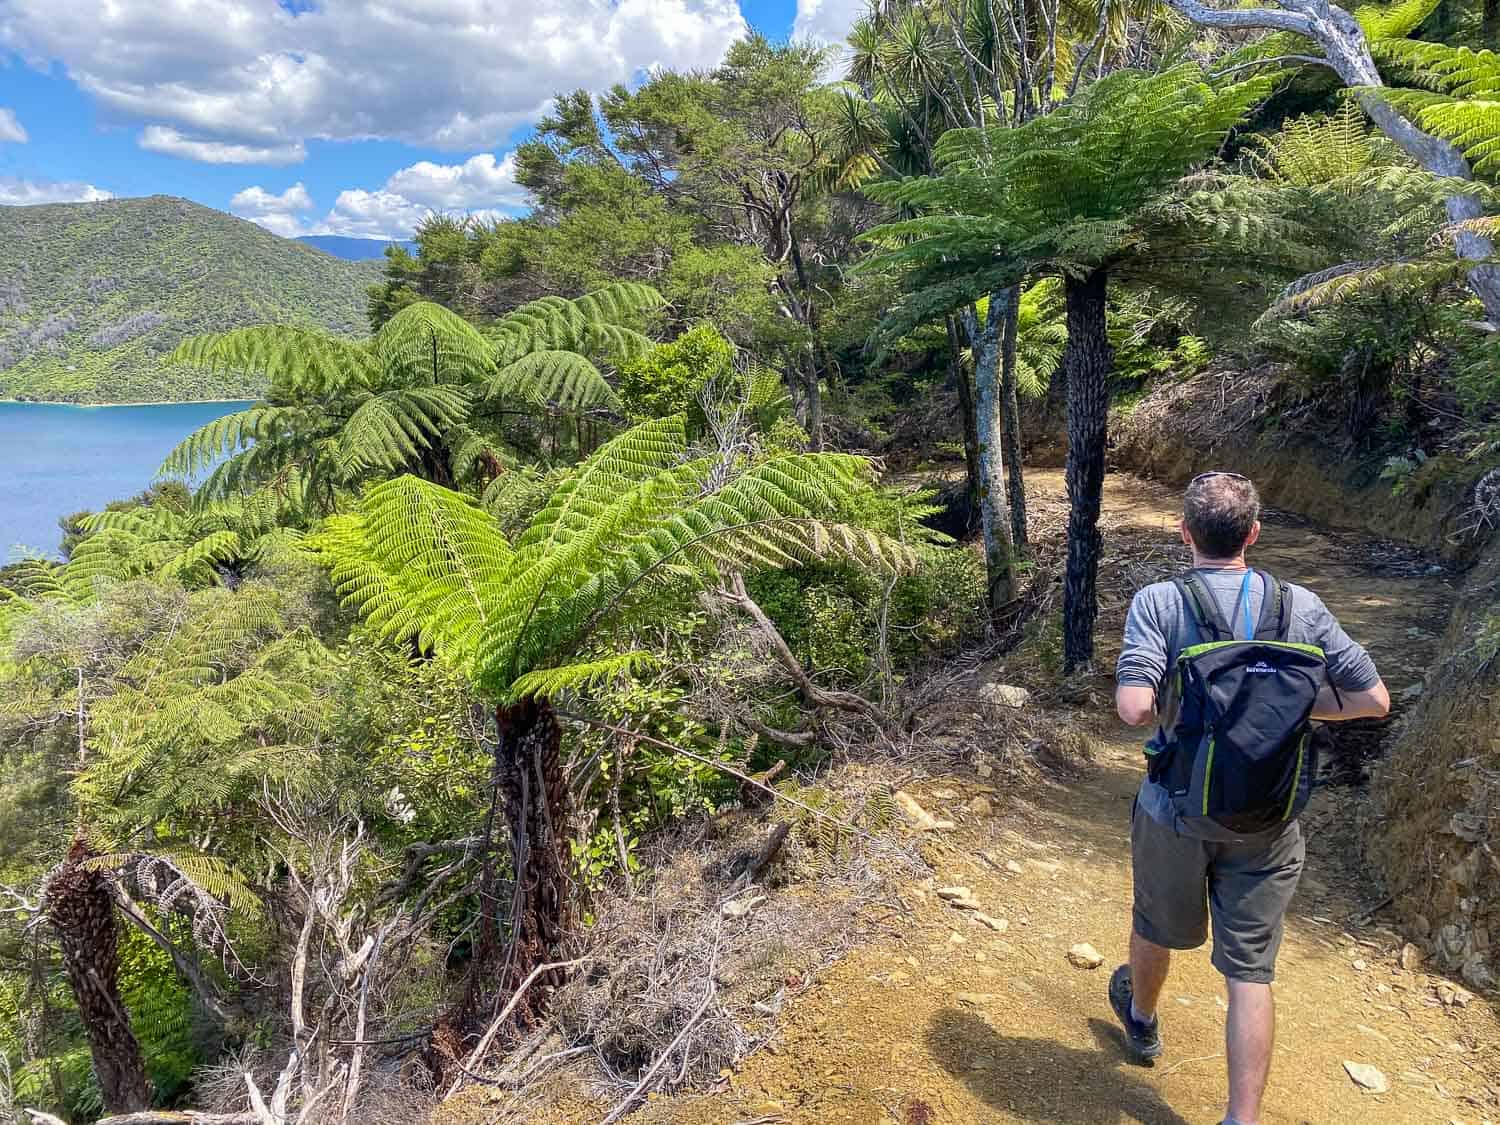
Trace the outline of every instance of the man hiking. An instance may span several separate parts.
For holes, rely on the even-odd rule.
[[[1148,771],[1132,811],[1134,903],[1129,963],[1115,970],[1108,995],[1137,1059],[1148,1064],[1163,1052],[1158,1007],[1173,951],[1197,948],[1213,933],[1212,963],[1228,980],[1226,1040],[1229,1088],[1226,1125],[1258,1125],[1273,1050],[1274,1012],[1271,985],[1285,915],[1303,866],[1304,846],[1297,819],[1310,794],[1315,765],[1308,721],[1383,717],[1389,710],[1389,695],[1368,653],[1349,638],[1316,594],[1247,567],[1245,552],[1261,534],[1259,497],[1252,481],[1236,473],[1214,472],[1198,475],[1186,489],[1180,535],[1192,551],[1193,569],[1181,578],[1146,586],[1131,601],[1117,671],[1116,709],[1126,724],[1158,728],[1146,748]]]

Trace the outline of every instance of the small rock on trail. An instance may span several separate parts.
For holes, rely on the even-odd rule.
[[[1071,947],[1067,954],[1067,958],[1071,964],[1078,968],[1090,970],[1100,967],[1104,961],[1103,957],[1090,943],[1079,943]]]
[[[985,702],[1014,709],[1025,708],[1031,701],[1031,694],[1026,688],[1014,685],[995,683],[982,685],[978,692],[979,698]]]
[[[1389,1084],[1384,1074],[1377,1068],[1372,1065],[1345,1060],[1342,1065],[1352,1081],[1363,1090],[1376,1094],[1386,1093],[1389,1089]]]

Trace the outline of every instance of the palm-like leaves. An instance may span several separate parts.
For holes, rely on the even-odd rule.
[[[882,536],[838,522],[840,507],[868,483],[869,466],[858,458],[825,453],[773,457],[724,478],[715,458],[692,459],[682,416],[648,422],[617,436],[571,472],[512,546],[481,508],[459,494],[407,475],[370,488],[358,513],[334,518],[317,541],[341,594],[387,636],[418,639],[464,670],[492,696],[506,702],[595,680],[644,659],[630,653],[578,664],[574,658],[608,628],[628,621],[645,596],[672,584],[703,582],[725,571],[799,565],[832,554],[887,567],[905,566],[912,558],[908,549]]]
[[[1258,227],[1256,211],[1216,209],[1212,197],[1177,185],[1186,172],[1212,158],[1228,133],[1270,89],[1270,79],[1256,79],[1215,89],[1196,65],[1185,64],[1155,75],[1119,71],[1084,90],[1077,99],[1016,128],[956,129],[944,134],[935,147],[941,174],[872,185],[869,194],[914,216],[879,227],[866,237],[882,247],[866,268],[896,268],[904,274],[907,296],[891,315],[892,324],[917,323],[1017,281],[1032,271],[1080,275],[1102,266],[1116,270],[1166,261],[1179,282],[1200,283],[1203,265],[1272,241],[1280,251],[1290,242],[1290,222]],[[1197,262],[1200,272],[1189,279],[1187,263]]]
[[[467,479],[479,463],[492,461],[500,441],[492,410],[499,400],[575,412],[616,407],[618,398],[598,365],[639,354],[653,345],[638,327],[663,300],[650,286],[620,283],[574,300],[550,297],[518,309],[483,333],[440,305],[417,301],[392,316],[368,342],[354,343],[310,331],[275,326],[246,329],[187,341],[174,358],[198,366],[231,368],[265,374],[271,386],[265,401],[202,427],[171,452],[160,469],[162,475],[187,476],[212,468],[198,491],[199,503],[212,502],[294,477],[319,509],[332,510],[340,493],[370,480],[410,470],[444,479]]]
[[[494,344],[498,368],[488,380],[488,395],[516,398],[537,406],[554,404],[567,413],[578,413],[598,408],[616,409],[619,399],[600,367],[635,358],[650,350],[654,343],[637,327],[665,303],[657,290],[640,283],[616,283],[574,301],[550,296],[520,307],[487,330]]]

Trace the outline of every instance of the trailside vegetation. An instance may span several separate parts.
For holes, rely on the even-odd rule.
[[[560,1065],[597,1065],[616,1121],[650,1092],[708,1079],[761,1043],[716,998],[729,979],[770,981],[744,1005],[774,1016],[788,978],[804,982],[890,869],[913,861],[882,843],[902,793],[830,768],[961,752],[931,739],[936,714],[981,714],[1024,762],[1047,757],[1030,714],[973,697],[975,667],[1019,649],[1061,693],[1095,691],[1101,507],[1116,416],[1154,392],[1215,401],[1198,431],[1253,420],[1284,443],[1315,442],[1420,503],[1434,463],[1480,478],[1500,463],[1494,97],[1493,12],[1419,0],[1356,10],[1285,0],[1276,9],[1046,0],[902,0],[872,8],[837,51],[746,36],[715,67],[555,98],[516,157],[529,212],[497,222],[435,213],[377,269],[342,263],[164,199],[0,212],[0,390],[75,398],[245,393],[252,403],[184,438],[147,492],[64,518],[64,559],[28,559],[0,571],[0,1113],[64,1122],[172,1120],[260,1125],[410,1122],[469,1082],[522,1089]],[[806,920],[801,936],[721,965],[726,929],[798,879],[820,880],[820,893],[767,908]],[[1028,456],[1066,456],[1067,503],[1027,495]],[[242,283],[250,269],[281,280],[273,301]]]

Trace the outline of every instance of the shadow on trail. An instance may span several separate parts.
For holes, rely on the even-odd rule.
[[[1189,1125],[1151,1085],[1129,1073],[1122,1032],[1101,1020],[1089,1020],[1089,1029],[1098,1046],[1081,1050],[1046,1039],[1002,1035],[975,1013],[951,1008],[936,1013],[928,1028],[928,1046],[934,1058],[994,1110],[1026,1121],[1062,1125],[1117,1125],[1122,1119],[1144,1125]]]

